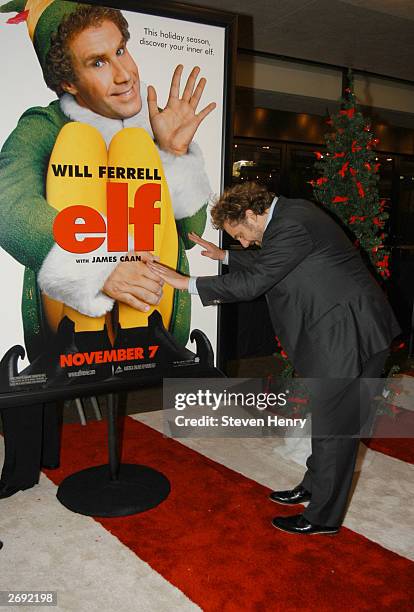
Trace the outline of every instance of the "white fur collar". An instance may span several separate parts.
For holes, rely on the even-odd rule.
[[[80,106],[72,95],[67,93],[63,94],[60,99],[60,107],[63,113],[71,120],[88,124],[98,129],[108,146],[116,133],[125,127],[139,127],[143,128],[154,138],[149,119],[147,104],[147,87],[142,81],[140,84],[140,91],[142,103],[142,108],[140,112],[134,116],[125,120],[120,120],[108,118],[98,114],[91,110]]]

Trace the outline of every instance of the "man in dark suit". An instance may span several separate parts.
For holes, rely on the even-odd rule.
[[[312,453],[307,462],[307,471],[301,484],[289,491],[277,491],[271,494],[272,501],[289,505],[311,501],[303,513],[274,519],[272,525],[284,531],[301,534],[336,533],[343,519],[351,485],[359,441],[360,424],[367,421],[370,401],[376,390],[374,385],[366,385],[364,378],[376,379],[381,376],[391,341],[401,331],[385,296],[365,266],[358,252],[335,222],[314,204],[305,200],[275,197],[264,188],[251,182],[228,189],[213,207],[211,213],[214,226],[224,230],[245,247],[255,244],[261,246],[258,250],[228,253],[193,234],[189,237],[205,248],[203,255],[230,263],[230,273],[222,276],[191,278],[184,277],[155,263],[149,264],[164,280],[175,287],[199,294],[203,305],[251,300],[265,293],[274,329],[297,372],[306,381],[312,400]]]
[[[0,480],[0,499],[9,497],[21,490],[29,489],[38,483],[40,474],[41,468],[54,469],[59,468],[62,412],[61,407],[54,403],[25,406],[18,406],[4,409],[1,415],[2,419],[5,449],[5,458]]]

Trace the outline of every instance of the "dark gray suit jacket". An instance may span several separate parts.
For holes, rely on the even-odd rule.
[[[298,199],[288,199],[280,196],[272,218],[265,231],[261,248],[256,251],[230,252],[230,274],[219,276],[197,278],[197,288],[203,304],[208,305],[223,302],[248,301],[265,293],[274,330],[299,375],[303,377],[322,377],[353,378],[359,375],[362,366],[372,355],[388,348],[393,338],[400,333],[400,329],[385,295],[368,270],[357,251],[337,223],[311,202]]]

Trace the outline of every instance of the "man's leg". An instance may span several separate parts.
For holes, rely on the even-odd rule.
[[[360,394],[361,380],[357,379],[328,402],[322,402],[318,409],[317,404],[312,415],[312,428],[315,435],[312,439],[312,454],[307,463],[308,469],[302,482],[302,486],[311,492],[311,500],[303,515],[312,524],[336,527],[340,525],[343,519],[352,482],[359,443],[359,434],[361,427],[370,416],[370,404],[377,390],[378,385],[365,386],[362,399]],[[360,378],[380,378],[389,351],[382,351],[371,358],[364,366]],[[350,437],[353,432],[357,437]]]
[[[5,458],[1,478],[2,488],[6,485],[10,488],[18,490],[32,487],[38,482],[40,470],[40,464],[42,441],[42,422],[43,404],[38,404],[29,406],[20,406],[2,411],[3,430],[5,443]]]

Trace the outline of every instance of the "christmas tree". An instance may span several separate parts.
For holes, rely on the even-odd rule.
[[[327,151],[324,155],[320,151],[315,152],[317,159],[315,166],[320,176],[315,180],[311,181],[314,191],[315,198],[339,220],[355,244],[361,251],[367,263],[371,264],[379,279],[385,280],[390,276],[389,267],[389,250],[383,245],[386,238],[384,226],[389,216],[385,209],[385,200],[380,200],[378,186],[380,165],[377,161],[375,149],[379,142],[373,133],[369,122],[358,109],[354,92],[353,78],[350,70],[348,74],[348,86],[341,101],[340,110],[327,121],[329,129],[325,137]],[[280,353],[284,361],[283,377],[291,376],[294,370],[277,337],[276,339]]]
[[[376,160],[375,149],[379,142],[372,132],[370,124],[358,109],[354,92],[352,73],[348,73],[349,85],[342,98],[340,110],[328,120],[329,130],[325,137],[327,149],[326,153],[315,152],[317,159],[315,166],[321,176],[312,182],[315,198],[334,214],[341,222],[356,245],[377,273],[380,278],[386,279],[390,276],[389,267],[389,250],[383,245],[386,238],[384,225],[389,215],[385,210],[385,200],[380,199],[378,190],[379,170],[380,165]]]

